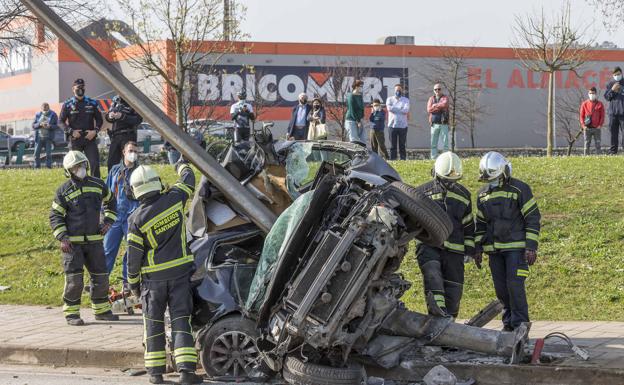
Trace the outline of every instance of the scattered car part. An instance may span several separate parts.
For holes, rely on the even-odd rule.
[[[294,385],[360,385],[364,377],[364,372],[362,366],[354,363],[350,363],[345,367],[333,367],[311,363],[293,355],[288,355],[285,360],[283,374],[284,380],[288,383]]]
[[[504,307],[500,301],[501,300],[496,299],[490,303],[469,320],[465,322],[465,325],[479,327],[483,327],[497,316],[503,311]]]

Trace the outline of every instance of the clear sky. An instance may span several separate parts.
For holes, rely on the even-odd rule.
[[[391,35],[406,35],[415,36],[415,45],[434,45],[442,43],[449,45],[471,45],[500,47],[509,46],[515,16],[540,11],[542,6],[547,13],[558,11],[565,2],[559,0],[368,0],[236,0],[247,7],[247,13],[242,28],[255,41],[347,43],[375,44],[379,37]],[[571,0],[572,19],[585,25],[593,23],[590,32],[598,43],[608,39],[624,49],[624,26],[613,32],[607,32],[603,26],[601,13],[593,4],[593,0]]]

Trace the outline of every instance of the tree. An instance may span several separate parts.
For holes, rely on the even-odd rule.
[[[468,59],[473,48],[471,47],[464,47],[442,46],[440,48],[441,54],[441,58],[430,60],[416,72],[427,82],[424,90],[424,94],[430,95],[433,85],[439,82],[443,87],[443,93],[449,98],[449,112],[450,144],[451,151],[455,151],[456,143],[456,130],[461,118],[465,117],[475,119],[473,123],[476,125],[478,114],[481,110],[474,102],[477,100],[472,99],[473,105],[469,106],[467,99],[474,96],[473,91],[469,85],[469,64]],[[465,116],[462,116],[461,112],[466,112]]]
[[[476,148],[475,141],[475,136],[478,124],[482,122],[483,117],[490,114],[487,107],[481,103],[481,97],[484,91],[483,89],[477,88],[471,88],[457,104],[458,126],[466,130],[469,134],[472,148]]]
[[[610,31],[614,31],[621,27],[622,21],[624,18],[624,0],[587,0],[585,1],[598,9],[602,17],[602,21],[604,26]]]
[[[576,27],[572,25],[570,4],[566,3],[558,15],[551,19],[546,17],[543,8],[541,14],[535,15],[517,16],[514,28],[514,38],[512,45],[516,55],[524,67],[532,71],[545,73],[549,74],[547,113],[547,156],[552,156],[554,137],[554,110],[555,102],[554,97],[555,75],[557,71],[571,71],[575,72],[588,60],[588,51],[592,44],[591,40],[584,40],[588,27]]]
[[[556,100],[556,109],[555,118],[557,123],[557,127],[563,131],[563,135],[568,144],[567,151],[567,155],[570,156],[576,142],[583,133],[583,130],[579,118],[579,110],[582,103],[586,98],[585,90],[577,88],[567,91]]]
[[[131,66],[143,72],[147,78],[152,78],[164,88],[162,103],[165,108],[174,107],[178,127],[184,128],[191,107],[189,97],[196,86],[188,79],[200,72],[209,72],[225,53],[232,52],[235,47],[233,43],[223,41],[223,30],[224,12],[222,0],[139,0],[130,2],[121,0],[117,0],[118,5],[128,19],[128,23],[136,33],[136,37],[130,40],[134,50],[133,54],[121,54]],[[229,36],[231,40],[240,40],[243,36],[236,23],[230,23]],[[245,10],[239,7],[239,16]]]

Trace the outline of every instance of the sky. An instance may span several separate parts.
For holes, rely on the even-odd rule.
[[[415,45],[460,45],[496,47],[508,47],[512,38],[512,27],[516,15],[539,12],[543,7],[546,14],[553,14],[560,10],[565,1],[557,0],[541,1],[529,0],[327,0],[236,0],[247,8],[246,18],[242,25],[243,31],[250,35],[251,41],[344,43],[375,44],[380,36],[403,35],[415,36]],[[594,0],[570,0],[573,22],[584,25],[593,24],[588,31],[597,43],[606,40],[616,43],[618,47],[624,48],[624,26],[613,32],[607,32],[604,27],[601,13],[593,4]]]

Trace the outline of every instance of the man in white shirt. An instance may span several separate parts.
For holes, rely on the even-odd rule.
[[[402,86],[398,84],[394,86],[395,94],[387,98],[386,104],[388,112],[388,126],[390,130],[390,141],[391,145],[390,152],[390,160],[397,160],[397,146],[401,161],[406,159],[406,142],[408,127],[408,115],[410,107],[409,99],[404,95]]]

